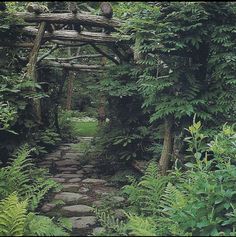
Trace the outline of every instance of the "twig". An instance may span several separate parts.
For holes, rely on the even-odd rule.
[[[56,43],[49,51],[40,57],[37,61],[37,63],[38,63],[48,56],[50,54],[59,47],[58,46]]]

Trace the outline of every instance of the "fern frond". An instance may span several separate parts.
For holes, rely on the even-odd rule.
[[[161,195],[160,205],[161,213],[164,215],[170,215],[172,212],[180,210],[187,204],[186,196],[173,185],[174,184],[168,183],[162,196]]]
[[[30,216],[29,220],[27,221],[27,225],[25,229],[25,235],[38,236],[69,236],[69,234],[61,227],[55,224],[50,218],[45,216],[33,215],[34,216]]]
[[[1,236],[5,235],[10,236],[22,236],[25,222],[27,215],[26,216],[27,210],[27,200],[20,202],[15,192],[0,202],[0,234]]]
[[[156,229],[155,222],[152,218],[148,217],[144,217],[138,216],[131,214],[126,214],[129,220],[127,224],[126,225],[127,230],[129,231],[129,235],[134,236],[156,236]]]
[[[40,202],[48,192],[52,189],[57,188],[59,187],[57,183],[53,180],[49,179],[45,180],[44,178],[39,178],[35,183],[30,186],[25,194],[25,195],[29,200],[29,210],[31,211],[35,210],[38,206]]]
[[[104,228],[110,233],[115,234],[124,235],[126,229],[123,221],[121,221],[116,218],[107,210],[103,210],[95,207],[94,210],[95,213],[99,221]]]

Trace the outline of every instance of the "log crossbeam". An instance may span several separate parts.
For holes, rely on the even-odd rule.
[[[123,39],[121,40],[117,37],[103,33],[91,32],[87,32],[83,31],[79,33],[77,31],[73,30],[58,30],[60,31],[55,31],[51,33],[47,32],[45,32],[44,37],[45,40],[62,40],[74,41],[90,43],[103,44],[117,44],[115,43],[123,44],[128,42],[128,40]],[[23,28],[23,33],[24,33],[30,36],[35,36],[38,32],[37,28],[28,26]]]
[[[34,23],[47,22],[47,23],[68,24],[78,24],[88,26],[107,28],[114,31],[121,26],[121,21],[113,18],[114,19],[109,19],[103,16],[98,16],[89,14],[75,13],[77,14],[69,13],[43,13],[39,15],[32,14],[32,13],[23,12],[21,13],[15,13],[15,16],[22,19],[27,22]]]
[[[76,71],[104,71],[102,70],[109,68],[99,65],[84,65],[76,63],[70,63],[60,62],[56,62],[48,60],[45,59],[38,64],[41,66],[48,67],[63,68]]]

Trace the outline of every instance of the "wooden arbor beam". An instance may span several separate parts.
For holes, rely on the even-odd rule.
[[[108,28],[111,30],[115,30],[115,29],[120,27],[122,22],[116,19],[109,19],[103,16],[99,16],[88,14],[83,14],[79,13],[75,14],[71,13],[43,13],[39,15],[35,15],[35,14],[25,12],[23,13],[15,13],[15,16],[19,18],[23,18],[25,22],[37,23],[44,22],[62,24],[78,24],[88,26],[100,27],[104,28]]]
[[[51,33],[45,32],[44,37],[45,40],[61,40],[76,41],[89,43],[104,44],[112,44],[116,43],[123,44],[127,43],[129,40],[124,39],[120,40],[120,38],[110,35],[104,34],[106,33],[88,32],[83,32],[85,31],[78,33],[77,31],[73,30],[58,30],[60,31],[55,31]],[[23,33],[27,35],[33,36],[37,34],[38,30],[34,27],[27,26],[29,27],[23,27]]]
[[[93,71],[97,72],[98,71],[102,71],[107,68],[108,67],[106,67],[99,65],[85,65],[69,63],[60,62],[56,62],[49,60],[44,60],[39,63],[40,66],[49,67],[51,67],[62,68],[77,71]]]

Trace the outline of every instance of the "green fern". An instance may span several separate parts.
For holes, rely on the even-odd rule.
[[[49,217],[36,215],[35,214],[31,214],[28,219],[24,234],[26,235],[37,236],[69,236],[69,235],[63,227],[59,225],[56,225]]]
[[[158,168],[157,163],[153,160],[148,166],[144,175],[139,183],[135,182],[134,182],[130,185],[128,185],[124,187],[123,192],[128,195],[128,200],[137,207],[138,207],[139,211],[151,214],[158,213],[159,211],[160,198],[166,186],[168,181],[170,178],[167,176],[159,176],[158,173]]]
[[[161,213],[165,216],[170,216],[172,212],[180,210],[187,204],[187,200],[184,194],[176,188],[173,184],[169,183],[168,183],[160,199],[160,205]]]
[[[127,224],[126,223],[126,227],[129,233],[129,235],[134,236],[156,236],[156,228],[155,221],[150,217],[143,217],[131,214],[127,214],[127,216],[129,220]]]
[[[31,149],[30,151],[26,145],[20,148],[15,155],[15,158],[10,160],[10,162],[11,162],[9,166],[0,170],[0,179],[1,177],[0,184],[1,182],[0,189],[0,197],[3,198],[9,195],[13,192],[15,191],[17,192],[19,196],[23,196],[24,194],[28,189],[28,183],[30,183],[30,170],[31,170],[33,165],[32,165],[31,161],[28,157],[31,151]]]
[[[32,150],[29,149],[27,145],[25,145],[19,148],[14,156],[10,161],[9,166],[0,170],[0,198],[4,198],[14,192],[17,192],[19,198],[23,200],[24,199],[28,199],[28,204],[29,210],[33,210],[37,208],[38,205],[45,195],[52,189],[57,189],[61,186],[51,179],[46,178],[47,173],[43,170],[40,170],[40,172],[36,169],[29,156]]]
[[[45,180],[44,178],[39,178],[34,185],[32,185],[30,189],[27,192],[25,196],[27,196],[29,199],[29,210],[35,210],[38,206],[40,202],[50,190],[58,186],[56,182],[53,180],[49,179]]]
[[[100,223],[106,230],[107,231],[106,234],[117,235],[125,235],[126,229],[123,221],[121,221],[116,218],[111,214],[109,210],[105,210],[98,208],[94,208],[94,211]]]
[[[20,202],[15,192],[9,196],[5,199],[0,202],[0,236],[23,236],[24,226],[27,216],[27,200]]]

